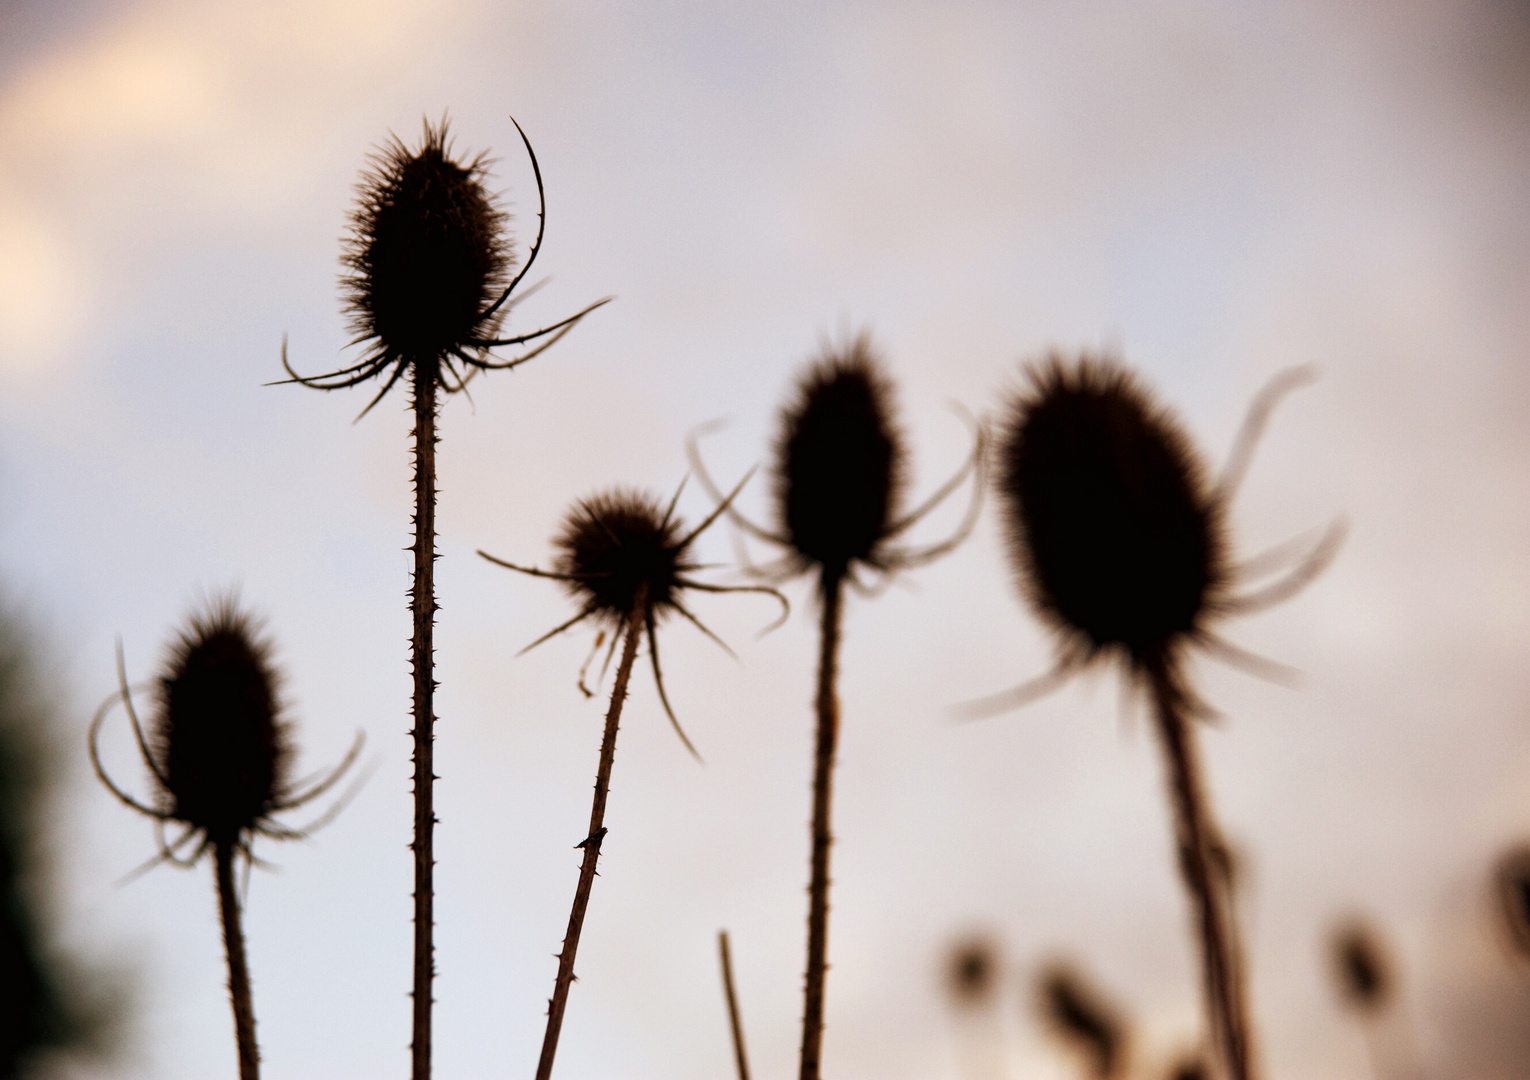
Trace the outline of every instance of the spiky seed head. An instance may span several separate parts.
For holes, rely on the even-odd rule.
[[[1036,983],[1037,1005],[1043,1021],[1052,1032],[1088,1060],[1091,1075],[1102,1079],[1116,1076],[1124,1065],[1127,1025],[1117,1009],[1079,972],[1068,963],[1056,963],[1041,971]]]
[[[877,565],[879,544],[886,539],[906,482],[906,449],[894,416],[893,388],[865,334],[843,349],[830,351],[812,364],[798,383],[794,397],[782,414],[773,481],[779,522],[790,543],[806,562],[820,565],[830,574],[843,574],[854,560]]]
[[[1000,484],[1013,560],[1023,590],[1041,613],[1089,654],[1120,648],[1137,667],[1164,663],[1179,644],[1201,631],[1209,605],[1229,578],[1222,512],[1200,461],[1177,419],[1159,405],[1136,377],[1116,363],[1086,355],[1071,363],[1055,355],[1028,370],[1029,386],[1011,400],[1001,442]]]
[[[1332,969],[1342,1000],[1361,1015],[1374,1015],[1385,1009],[1391,999],[1394,981],[1387,950],[1375,928],[1363,920],[1355,919],[1340,926],[1333,933],[1330,944]]]
[[[689,539],[683,532],[681,524],[653,494],[625,488],[616,488],[575,503],[555,541],[555,570],[571,578],[567,585],[572,595],[599,619],[614,627],[621,627],[631,615],[640,588],[646,586],[647,605],[658,616],[674,605],[680,575],[693,567],[684,561]]]
[[[957,942],[950,950],[947,959],[946,981],[954,1003],[960,1007],[967,1008],[988,1004],[995,998],[999,976],[998,950],[994,941],[986,935],[974,935]]]
[[[370,169],[362,177],[343,262],[351,273],[342,280],[354,330],[359,340],[370,340],[373,355],[414,362],[439,359],[455,348],[478,352],[472,341],[494,337],[503,309],[487,320],[484,316],[504,288],[511,259],[504,234],[505,216],[485,187],[486,161],[482,156],[464,162],[452,158],[445,119],[438,125],[425,124],[420,148],[412,151],[395,137],[373,156]]]
[[[164,779],[163,808],[172,817],[203,830],[211,842],[234,842],[271,812],[285,790],[290,754],[287,725],[281,715],[279,678],[270,658],[270,644],[259,635],[251,617],[230,598],[225,598],[194,614],[172,643],[158,683],[157,707],[151,726],[156,765]]]

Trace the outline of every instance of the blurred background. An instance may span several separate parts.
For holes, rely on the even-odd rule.
[[[235,1072],[211,867],[119,880],[155,852],[149,822],[118,806],[88,773],[84,731],[114,684],[113,642],[121,636],[132,680],[153,674],[168,634],[200,596],[236,585],[276,638],[307,771],[337,760],[361,728],[377,773],[344,815],[308,842],[259,846],[246,920],[261,1047],[272,1078],[403,1076],[409,1037],[408,422],[401,392],[353,426],[369,394],[274,386],[284,333],[298,370],[316,373],[349,363],[336,260],[368,150],[447,113],[462,152],[488,151],[522,250],[535,231],[535,187],[508,115],[532,137],[547,185],[546,286],[508,324],[524,332],[616,294],[552,351],[445,404],[439,465],[437,1072],[465,1080],[531,1071],[576,874],[604,707],[575,688],[591,638],[582,628],[517,659],[515,651],[574,613],[558,587],[489,566],[473,550],[539,563],[570,501],[617,482],[671,492],[684,476],[687,432],[726,418],[702,449],[723,484],[765,459],[792,377],[822,345],[868,327],[897,380],[919,497],[959,467],[970,437],[951,404],[991,416],[1045,350],[1109,349],[1142,371],[1217,464],[1261,385],[1296,363],[1322,372],[1277,412],[1232,515],[1238,551],[1251,554],[1343,515],[1352,529],[1338,563],[1296,600],[1221,628],[1226,637],[1305,673],[1290,689],[1202,660],[1198,685],[1224,717],[1202,736],[1212,796],[1239,861],[1252,1004],[1269,1077],[1367,1077],[1376,1042],[1343,1006],[1327,947],[1342,919],[1372,919],[1394,950],[1397,1015],[1418,1075],[1493,1078],[1530,1075],[1530,980],[1495,921],[1491,868],[1530,828],[1530,7],[1520,0],[1360,3],[1207,1],[720,5],[373,0],[5,0],[0,33],[0,577],[44,670],[56,768],[32,884],[53,948],[92,964],[124,1005],[115,1056],[50,1058],[52,1076],[189,1080]],[[1153,734],[1105,669],[1022,711],[958,725],[952,706],[1045,671],[1053,644],[1018,601],[991,504],[967,546],[848,607],[824,1067],[840,1079],[1078,1076],[1037,1013],[1033,978],[1062,957],[1135,1022],[1134,1069],[1158,1076],[1197,1039],[1199,988]],[[814,626],[807,582],[797,581],[790,623],[758,641],[773,605],[744,595],[699,598],[696,612],[740,653],[736,662],[683,622],[663,632],[669,695],[707,764],[689,758],[639,673],[618,751],[606,842],[561,1045],[560,1077],[715,1078],[732,1070],[714,934],[728,927],[756,1075],[794,1070],[805,928]],[[993,1013],[979,1024],[950,993],[949,950],[975,934],[993,947]],[[103,747],[118,776],[143,782],[124,726]],[[708,561],[736,561],[728,527],[701,542]],[[740,506],[768,519],[767,484],[755,479]],[[956,526],[959,500],[922,526],[932,540]],[[693,483],[679,507],[694,522],[711,506]]]

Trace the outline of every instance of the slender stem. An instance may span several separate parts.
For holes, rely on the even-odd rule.
[[[1156,719],[1168,765],[1170,791],[1183,876],[1196,910],[1206,1000],[1215,1051],[1220,1058],[1220,1072],[1229,1080],[1248,1080],[1252,1077],[1249,1030],[1236,962],[1237,951],[1233,936],[1226,883],[1213,868],[1211,848],[1217,832],[1202,782],[1195,741],[1182,692],[1172,671],[1161,669],[1149,673]]]
[[[605,722],[589,828],[586,838],[578,846],[584,850],[577,887],[562,950],[536,1075],[537,1080],[550,1080],[570,984],[574,981],[574,963],[602,843],[606,832],[603,821],[619,723],[639,640],[644,628],[647,614],[647,586],[640,585],[626,627],[622,653]]]
[[[816,704],[817,720],[812,831],[810,902],[804,1011],[799,1080],[819,1080],[821,1067],[828,919],[829,859],[832,840],[830,821],[833,773],[839,726],[839,710],[835,687],[840,630],[843,575],[824,568],[820,583],[822,609],[821,643]]]
[[[215,845],[215,864],[222,925],[229,977],[228,984],[232,1006],[238,1051],[240,1080],[259,1080],[259,1057],[255,1034],[255,1020],[233,869],[235,849],[233,841],[218,841]]]
[[[413,1024],[411,1048],[413,1080],[429,1080],[431,1068],[431,1028],[433,997],[433,828],[436,821],[433,810],[433,697],[436,684],[433,677],[433,623],[436,606],[433,584],[433,566],[435,559],[435,460],[437,404],[437,363],[417,359],[413,365],[412,401],[416,421],[413,433],[415,465],[414,565],[410,604],[413,621],[411,656],[413,671],[412,703],[415,819],[413,844],[414,872]]]
[[[734,984],[728,935],[725,930],[719,932],[719,946],[721,967],[733,1045],[739,1080],[750,1080],[749,1069]]]

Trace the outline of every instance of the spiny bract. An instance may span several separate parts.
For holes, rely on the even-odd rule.
[[[1028,371],[1031,385],[1012,401],[1001,447],[1001,486],[1012,553],[1023,588],[1042,611],[1087,654],[1119,647],[1139,669],[1166,663],[1177,645],[1198,635],[1210,605],[1229,579],[1221,509],[1189,441],[1176,420],[1122,366],[1086,356],[1072,365],[1055,356]]]
[[[194,616],[172,644],[157,689],[157,708],[150,726],[154,771],[161,780],[160,798],[165,815],[205,831],[209,841],[232,843],[256,827],[280,804],[286,792],[290,751],[287,725],[281,715],[279,678],[271,662],[269,644],[258,636],[250,618],[229,598]]]
[[[373,158],[371,170],[363,176],[344,263],[353,272],[343,282],[357,340],[370,341],[372,356],[412,361],[440,359],[456,349],[482,350],[473,343],[494,338],[505,307],[484,319],[504,288],[511,259],[503,232],[506,218],[484,186],[486,163],[482,156],[462,164],[451,157],[445,120],[435,127],[426,122],[420,149],[411,151],[395,137]]]
[[[794,400],[782,413],[782,431],[775,450],[774,493],[782,532],[803,559],[843,575],[854,560],[878,566],[878,547],[888,536],[905,485],[906,450],[893,416],[892,388],[872,350],[868,338],[862,334],[844,352],[830,352],[812,366],[799,383]]]

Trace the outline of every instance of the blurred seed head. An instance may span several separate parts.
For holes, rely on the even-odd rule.
[[[658,616],[676,609],[682,574],[697,567],[685,560],[692,536],[684,535],[680,521],[652,494],[625,488],[616,488],[575,503],[555,541],[555,570],[569,578],[565,583],[570,592],[594,617],[616,628],[624,626],[633,609],[640,587],[647,586],[647,606]]]
[[[233,843],[255,828],[279,805],[287,788],[290,753],[288,726],[281,715],[279,678],[271,662],[269,643],[259,635],[251,618],[228,596],[195,613],[171,644],[158,683],[157,707],[150,725],[150,742],[160,783],[161,808],[170,817],[204,831],[209,841]]]
[[[371,358],[408,361],[439,359],[455,349],[481,352],[469,343],[494,337],[505,308],[483,318],[506,285],[511,259],[504,232],[506,218],[484,186],[487,163],[483,155],[464,162],[452,158],[445,119],[438,125],[425,124],[420,147],[412,151],[395,137],[372,156],[370,169],[363,175],[343,263],[350,272],[342,282],[357,340],[370,342]]]
[[[879,546],[887,537],[906,484],[906,448],[894,417],[893,388],[865,333],[843,348],[828,351],[805,372],[781,417],[781,433],[777,443],[774,490],[781,531],[805,563],[821,565],[829,575],[843,575],[854,561],[879,566]]]
[[[1045,1027],[1085,1059],[1089,1076],[1104,1080],[1123,1075],[1126,1065],[1129,1024],[1120,1011],[1080,972],[1070,964],[1059,962],[1042,970],[1036,980],[1036,1006]]]
[[[946,961],[946,984],[952,1000],[959,1008],[978,1008],[990,1006],[996,1000],[1000,976],[1000,963],[998,947],[992,938],[985,935],[973,935],[957,942],[950,948]]]
[[[1395,975],[1389,953],[1375,925],[1356,917],[1338,926],[1331,935],[1329,947],[1332,972],[1342,1001],[1360,1015],[1367,1017],[1378,1015],[1389,1006],[1395,995]]]
[[[1508,943],[1512,950],[1521,960],[1530,961],[1530,846],[1515,846],[1501,856],[1494,869],[1493,884],[1500,919]]]
[[[1228,557],[1221,512],[1201,462],[1176,418],[1158,403],[1135,376],[1117,363],[1087,355],[1072,363],[1055,354],[1028,370],[1029,385],[1010,401],[1001,441],[1000,484],[1013,560],[1025,595],[1084,658],[1119,649],[1138,669],[1163,662],[1201,630],[1210,603],[1229,581]]]

